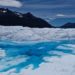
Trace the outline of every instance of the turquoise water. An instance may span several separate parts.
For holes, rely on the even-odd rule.
[[[20,72],[21,69],[25,68],[29,68],[29,65],[33,65],[33,69],[32,67],[33,70],[38,68],[41,66],[38,66],[42,63],[49,63],[50,61],[45,60],[44,57],[50,57],[50,58],[54,56],[57,57],[61,58],[62,56],[63,55],[59,53],[62,52],[60,53],[70,54],[75,55],[74,49],[75,47],[74,48],[75,42],[75,40],[65,40],[61,41],[55,41],[49,42],[51,41],[45,42],[39,42],[37,43],[31,42],[28,44],[27,42],[27,45],[25,41],[25,43],[17,43],[9,41],[0,41],[0,49],[4,51],[5,52],[5,56],[1,56],[0,59],[0,73],[3,72],[5,72],[14,68],[16,69],[16,72]]]

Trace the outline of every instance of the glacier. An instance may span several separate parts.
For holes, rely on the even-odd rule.
[[[18,26],[0,26],[0,75],[47,75],[75,75],[75,31],[74,27],[73,29],[69,28],[70,29],[53,28],[33,28]]]
[[[65,74],[71,75],[75,75],[75,40],[68,41],[66,40],[67,41],[63,40],[58,42],[59,41],[54,41],[48,42],[50,41],[45,42],[41,42],[35,43],[33,42],[26,44],[27,41],[24,42],[26,43],[19,43],[3,41],[4,40],[0,41],[0,47],[2,51],[3,49],[3,53],[1,54],[5,54],[5,56],[1,55],[3,56],[0,56],[0,75],[47,75],[45,74],[50,75],[50,74],[53,75],[67,75]]]
[[[67,29],[57,28],[33,28],[18,26],[0,26],[0,39],[3,40],[8,40],[21,42],[28,41],[44,41],[59,40],[66,40],[75,39],[75,29],[74,28],[70,29],[72,28]]]

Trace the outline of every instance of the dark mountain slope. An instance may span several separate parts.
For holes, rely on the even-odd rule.
[[[14,12],[8,9],[0,8],[0,25],[9,26],[17,26],[18,25],[20,26],[33,27],[37,28],[35,27],[40,28],[41,28],[45,27],[50,28],[53,26],[51,25],[47,22],[44,20],[40,18],[36,17],[29,12],[25,14],[20,13],[18,12]]]

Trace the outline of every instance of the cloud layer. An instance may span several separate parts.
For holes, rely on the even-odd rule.
[[[0,4],[1,6],[5,6],[16,7],[21,7],[22,6],[21,2],[20,2],[16,0],[0,0]]]

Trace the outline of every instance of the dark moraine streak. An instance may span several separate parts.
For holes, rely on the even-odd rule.
[[[44,20],[40,18],[36,17],[29,12],[25,14],[24,14],[17,12],[12,11],[8,9],[2,8],[0,8],[0,25],[9,26],[15,26],[20,25],[18,26],[22,26],[26,27],[24,26],[28,27],[32,27],[33,29],[33,27],[38,28],[46,28],[44,27],[48,28],[52,28],[52,25],[51,25],[47,22]]]

